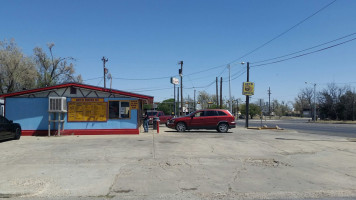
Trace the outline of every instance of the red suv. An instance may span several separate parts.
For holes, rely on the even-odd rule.
[[[166,126],[170,128],[175,129],[179,132],[184,132],[185,130],[196,129],[215,129],[219,132],[227,132],[229,128],[235,128],[236,124],[235,119],[228,110],[218,109],[207,109],[203,110],[199,110],[192,113],[186,116],[172,119],[167,122]]]

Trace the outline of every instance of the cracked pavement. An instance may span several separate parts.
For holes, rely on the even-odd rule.
[[[356,144],[352,138],[315,135],[285,130],[249,130],[239,127],[226,133],[220,133],[212,131],[194,131],[179,133],[161,126],[159,134],[152,135],[153,131],[136,135],[74,136],[50,137],[23,137],[18,141],[6,141],[0,143],[0,198],[27,199],[199,199],[272,199],[329,198],[356,197]]]

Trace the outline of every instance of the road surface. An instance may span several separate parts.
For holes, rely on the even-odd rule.
[[[299,132],[314,134],[332,136],[347,137],[351,138],[356,137],[356,124],[336,124],[316,123],[308,122],[308,119],[304,119],[282,120],[270,120],[262,120],[262,125],[266,125],[269,127],[275,127],[276,125],[281,128],[295,130]],[[249,120],[249,127],[261,127],[261,120]],[[245,119],[239,119],[237,122],[238,126],[245,127]]]

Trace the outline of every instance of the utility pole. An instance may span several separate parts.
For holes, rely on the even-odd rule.
[[[269,99],[269,117],[271,120],[271,112],[270,99],[271,91],[270,90],[270,86],[268,91]]]
[[[196,90],[194,88],[194,107],[193,111],[196,111]]]
[[[354,106],[355,104],[355,90],[353,93],[352,107],[352,121],[354,121],[355,116],[354,112],[355,112]]]
[[[107,58],[105,59],[104,55],[102,59],[101,59],[103,62],[104,78],[104,88],[106,88],[106,77],[105,76],[107,72],[107,69],[105,67],[106,62],[108,62],[108,59]]]
[[[314,122],[316,122],[317,121],[316,116],[316,83],[314,83]]]
[[[229,109],[232,114],[232,105],[231,90],[231,76],[230,73],[231,75],[230,71],[232,71],[230,69],[230,67],[231,69],[230,64],[228,64],[229,74]]]
[[[223,79],[224,78],[220,77],[220,109],[222,109],[223,102],[222,101],[222,85]]]
[[[248,121],[249,117],[249,95],[246,95],[246,120],[245,127],[248,128],[249,126],[248,122],[249,120]],[[249,66],[249,62],[247,62],[247,82],[249,82],[249,71],[250,67]]]
[[[178,118],[180,115],[179,102],[179,86],[177,89],[177,97],[178,111],[178,116],[177,114]]]
[[[183,61],[179,61],[181,62],[177,63],[181,65],[181,69],[179,70],[179,74],[181,78],[181,88],[180,86],[181,92],[181,110],[183,115]]]
[[[262,119],[263,117],[262,112],[263,114],[262,109],[262,99],[260,99],[260,110],[261,108],[260,117],[261,123],[260,124],[261,126],[260,127],[262,128]]]
[[[219,101],[218,88],[218,77],[216,77],[216,95],[217,107],[219,107]]]

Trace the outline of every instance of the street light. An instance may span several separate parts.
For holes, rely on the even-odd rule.
[[[231,90],[231,74],[230,76],[231,72],[230,74],[231,69],[230,64],[228,64],[229,74],[229,110],[232,114],[232,105]]]
[[[246,116],[245,127],[248,128],[249,126],[248,120],[249,116],[249,95],[246,95]],[[249,82],[249,62],[247,62],[247,81],[245,82]],[[243,65],[246,63],[242,62],[240,63]]]
[[[314,113],[313,120],[315,123],[316,119],[316,83],[311,83],[305,82],[305,84],[312,84],[314,87]]]

